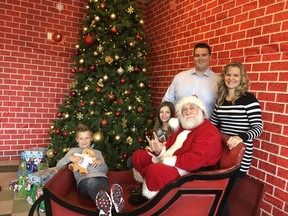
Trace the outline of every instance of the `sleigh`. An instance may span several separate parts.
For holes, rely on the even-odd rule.
[[[222,134],[223,153],[219,164],[214,170],[206,171],[193,172],[165,186],[154,198],[139,206],[133,206],[128,203],[128,199],[130,195],[131,188],[135,187],[138,183],[134,180],[132,171],[114,171],[108,172],[108,176],[110,184],[117,183],[123,187],[124,192],[125,206],[123,210],[119,213],[113,212],[113,215],[125,215],[129,216],[148,215],[158,215],[173,216],[178,214],[185,215],[205,216],[220,215],[227,201],[230,215],[236,216],[241,215],[249,216],[256,215],[259,208],[259,204],[262,199],[264,188],[263,183],[251,177],[247,176],[243,177],[231,192],[232,187],[240,168],[240,164],[246,147],[241,143],[236,147],[230,151],[227,147],[226,143],[228,138],[226,135]],[[39,205],[43,200],[45,203],[46,215],[60,216],[65,215],[73,216],[88,215],[98,215],[98,210],[94,202],[88,197],[84,197],[78,192],[73,174],[66,166],[59,170],[51,180],[47,183],[43,189],[43,195],[34,203],[29,212],[29,216],[33,216],[35,211],[39,213]]]

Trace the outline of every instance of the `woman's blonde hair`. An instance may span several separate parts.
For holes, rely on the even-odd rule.
[[[228,92],[227,88],[225,84],[225,76],[229,70],[231,68],[236,67],[240,69],[240,75],[241,77],[240,84],[236,87],[235,92],[235,98],[231,101],[233,105],[237,99],[246,93],[249,87],[249,79],[248,79],[245,67],[240,63],[238,62],[232,62],[226,65],[221,73],[219,82],[218,83],[218,98],[216,102],[216,103],[218,106],[222,105],[226,97]]]

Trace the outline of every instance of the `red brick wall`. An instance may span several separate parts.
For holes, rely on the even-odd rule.
[[[86,0],[67,0],[63,1],[64,8],[61,12],[56,9],[56,4],[62,1],[54,0],[47,1],[43,0],[1,0],[0,7],[0,24],[1,28],[0,35],[0,110],[1,114],[0,121],[1,125],[0,130],[0,160],[19,159],[19,155],[22,150],[35,146],[46,146],[48,143],[48,132],[50,128],[52,119],[55,119],[58,108],[68,91],[71,75],[70,70],[71,58],[76,51],[75,46],[86,9]],[[47,32],[53,33],[59,31],[63,36],[63,41],[59,43],[47,39]]]
[[[153,96],[154,106],[158,105],[175,74],[185,69],[193,67],[192,58],[192,49],[195,43],[201,41],[208,42],[213,48],[212,67],[214,71],[220,72],[223,66],[233,60],[238,60],[246,65],[251,83],[251,91],[255,93],[261,104],[263,112],[264,132],[255,142],[255,150],[253,156],[253,164],[250,174],[264,181],[266,185],[264,201],[261,206],[261,215],[285,215],[288,210],[287,200],[288,194],[288,171],[287,167],[288,157],[288,26],[288,3],[284,0],[233,1],[229,0],[192,0],[145,0],[145,23],[150,50],[149,61],[151,66],[149,72],[153,81]],[[23,149],[36,146],[46,146],[49,142],[47,134],[51,125],[51,121],[56,118],[56,113],[65,96],[69,91],[71,58],[75,51],[75,46],[85,13],[85,7],[87,0],[12,0],[2,0],[0,4],[0,98],[0,160],[19,159],[19,155]],[[47,39],[47,32],[61,31],[65,41],[59,44]],[[55,8],[58,2],[63,2],[64,9],[60,12]]]
[[[150,72],[153,82],[153,96],[154,106],[158,105],[175,74],[183,70],[193,67],[192,50],[195,43],[202,41],[209,43],[212,47],[212,67],[215,72],[220,72],[224,65],[232,61],[241,61],[246,67],[251,83],[250,89],[259,99],[263,111],[264,131],[260,138],[255,141],[255,147],[250,175],[260,179],[266,183],[266,187],[264,201],[261,205],[261,215],[287,215],[288,209],[288,130],[288,10],[288,1],[265,0],[251,1],[239,0],[235,1],[225,0],[220,1],[214,0],[201,1],[181,0],[151,0],[145,6],[147,15],[145,20],[147,32],[148,42],[151,48],[151,52],[148,59],[151,65]]]

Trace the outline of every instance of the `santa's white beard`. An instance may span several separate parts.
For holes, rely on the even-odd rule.
[[[185,117],[181,114],[180,113],[179,120],[181,124],[184,129],[192,129],[202,124],[204,120],[204,117],[203,112],[198,112],[198,115],[197,116],[193,115],[185,116]]]

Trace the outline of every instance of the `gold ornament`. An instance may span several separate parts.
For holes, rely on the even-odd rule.
[[[103,136],[102,132],[98,131],[93,134],[93,139],[96,144],[101,144],[104,140],[104,134]]]
[[[127,127],[127,121],[126,117],[123,117],[122,121],[122,125],[123,129]]]
[[[53,124],[51,127],[50,125],[50,129],[53,130],[55,130],[53,129],[55,128]]]
[[[117,69],[117,73],[120,75],[124,73],[124,69],[121,67]]]
[[[67,119],[71,116],[67,113],[65,115],[64,113],[64,118]]]
[[[103,87],[104,86],[102,77],[100,80],[99,78],[99,81],[97,83],[98,86]]]
[[[110,56],[105,56],[105,62],[109,64],[110,64],[114,61],[112,57]]]
[[[117,62],[120,58],[120,56],[116,54],[114,58]]]
[[[128,72],[130,72],[134,71],[134,67],[131,65],[129,65],[127,69]]]
[[[145,85],[142,81],[139,85],[142,89]]]
[[[100,44],[97,48],[97,51],[100,53],[102,53],[104,49],[105,48],[101,45]]]
[[[105,74],[103,77],[104,81],[107,81],[109,79],[108,75]]]
[[[95,16],[94,19],[97,23],[98,22],[100,21],[100,17],[99,16]]]
[[[87,84],[84,88],[84,91],[88,91],[89,90],[89,86]]]
[[[129,43],[130,47],[134,47],[135,46],[135,42],[133,41],[132,41]]]
[[[132,14],[134,11],[134,9],[131,5],[126,11],[128,12],[126,13]]]
[[[114,20],[116,19],[116,14],[114,13],[113,12],[110,16],[111,19]]]
[[[144,72],[147,72],[147,69],[145,67],[141,70]]]
[[[130,111],[134,108],[130,105],[128,107],[129,112]]]
[[[127,136],[126,143],[129,143],[127,144],[132,145],[133,141],[132,137],[130,135],[128,138]]]
[[[46,153],[46,154],[48,158],[52,158],[54,156],[53,149],[48,149]]]
[[[94,56],[98,56],[100,54],[96,51],[94,51],[93,54]]]
[[[95,104],[95,103],[92,99],[89,103],[91,106]]]
[[[137,133],[137,129],[135,125],[133,125],[132,129],[131,127],[131,132],[135,133],[136,131]]]
[[[120,135],[116,135],[115,137],[115,141],[120,141],[121,137]]]
[[[70,84],[70,88],[75,88],[78,83],[78,81],[77,80],[73,80]]]
[[[80,59],[79,62],[81,64],[83,64],[84,63],[84,59]]]
[[[142,25],[144,25],[144,20],[142,19],[138,22]]]

